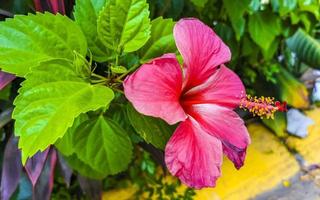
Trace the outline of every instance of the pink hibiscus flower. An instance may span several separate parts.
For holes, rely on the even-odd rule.
[[[166,54],[142,66],[124,81],[124,91],[127,98],[140,113],[151,116],[161,118],[170,124],[180,123],[165,148],[165,161],[169,171],[187,185],[194,188],[213,187],[217,179],[221,174],[221,167],[224,153],[234,164],[237,169],[243,166],[247,147],[250,142],[250,137],[242,119],[232,110],[240,105],[245,94],[245,88],[237,75],[223,64],[229,61],[231,57],[230,50],[210,28],[197,19],[182,19],[174,26],[174,36],[178,49],[185,61],[182,69],[174,54]]]

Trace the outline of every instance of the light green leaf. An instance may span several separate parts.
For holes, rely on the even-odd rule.
[[[73,144],[73,138],[74,134],[77,134],[77,129],[80,124],[89,119],[88,115],[86,114],[81,114],[80,116],[75,119],[73,124],[72,127],[69,128],[62,138],[58,139],[56,143],[55,142],[55,147],[65,156],[70,156],[75,152]]]
[[[139,53],[141,58],[141,62],[145,62],[152,58],[155,58],[160,56],[164,54],[165,53],[173,53],[177,51],[175,43],[173,36],[173,28],[175,24],[172,19],[163,19],[162,17],[158,17],[151,22],[152,27],[151,28],[151,36],[147,43],[139,50]]]
[[[249,8],[250,0],[244,0],[246,1],[240,0],[224,0],[223,2],[226,9],[228,15],[230,19],[231,23],[232,26],[235,31],[237,40],[241,40],[240,39],[244,32],[245,28],[245,20],[243,16],[246,10]]]
[[[147,116],[141,114],[137,112],[131,104],[128,104],[127,109],[127,113],[129,120],[131,124],[135,130],[146,142],[150,143],[156,147],[162,149],[164,149],[167,142],[171,136],[173,132],[173,131],[169,125],[165,122],[160,119]]]
[[[114,174],[118,173],[126,169],[131,160],[132,154],[132,146],[131,141],[127,133],[115,122],[110,119],[108,119],[101,115],[97,118],[89,120],[81,124],[77,130],[77,134],[74,135],[73,140],[73,144],[77,155],[80,160],[89,165],[94,169],[98,171],[107,175]]]
[[[320,68],[320,42],[310,36],[305,32],[303,30],[299,29],[292,37],[288,38],[286,42],[288,46],[292,51],[296,53],[298,58],[302,61],[314,68]]]
[[[318,21],[320,18],[320,2],[317,0],[299,0],[298,2],[299,6],[299,10],[302,11],[304,11],[312,13],[316,18]]]
[[[99,37],[104,44],[109,48],[118,52],[118,53],[122,51],[127,52],[132,52],[137,50],[143,46],[146,43],[150,36],[150,30],[151,26],[150,23],[148,5],[145,0],[110,0],[101,12],[98,21],[98,33]]]
[[[86,40],[80,28],[69,18],[60,14],[54,15],[50,13],[37,13],[36,15],[30,14],[27,16],[17,15],[12,19],[8,19],[4,22],[0,22],[0,65],[3,71],[13,73],[24,77],[31,67],[38,66],[40,62],[58,59],[66,59],[73,60],[74,55],[72,51],[76,51],[82,55],[85,55],[87,50],[87,45]]]
[[[87,39],[89,50],[91,51],[94,60],[99,62],[103,62],[107,60],[110,53],[109,53],[107,49],[101,42],[98,37],[97,32],[97,20],[99,12],[101,11],[106,2],[106,0],[77,0],[76,3],[74,10],[74,15],[76,23],[80,26]]]
[[[128,70],[123,66],[111,66],[110,68],[113,73],[118,74],[123,74],[127,72]]]
[[[55,143],[57,139],[63,137],[69,127],[71,127],[75,118],[84,113],[106,107],[114,97],[112,90],[104,86],[96,85],[91,85],[86,77],[90,74],[78,74],[84,72],[84,70],[78,70],[69,62],[56,60],[56,61],[41,63],[38,67],[34,67],[32,72],[28,74],[19,91],[19,95],[14,102],[15,107],[13,117],[15,120],[15,134],[20,137],[19,142],[19,146],[22,150],[22,160],[24,164],[26,159],[34,154],[39,150],[43,151],[51,144]]]
[[[249,33],[254,42],[260,46],[263,49],[267,50],[275,39],[275,37],[281,33],[281,22],[279,18],[275,15],[272,13],[268,12],[265,12],[261,13],[257,13],[249,16]]]

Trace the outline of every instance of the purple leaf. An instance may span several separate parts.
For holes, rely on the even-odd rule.
[[[71,178],[73,172],[72,170],[67,164],[65,160],[61,154],[57,153],[58,155],[58,162],[59,166],[58,164],[61,173],[68,188],[70,186]]]
[[[51,148],[49,152],[48,156],[43,169],[39,178],[33,190],[33,199],[36,200],[49,200],[50,198],[53,187],[54,181],[54,172],[57,160],[57,154],[55,149]]]
[[[43,12],[43,10],[41,0],[33,0],[35,8],[35,10],[39,12]]]
[[[3,110],[0,114],[0,129],[2,128],[12,120],[11,114],[12,115],[13,108],[9,108],[5,110]]]
[[[31,182],[34,187],[39,177],[44,166],[45,162],[47,158],[50,147],[43,152],[40,152],[36,153],[33,157],[28,159],[26,164],[25,167],[26,171]]]
[[[50,2],[47,3],[49,4],[51,9],[50,9],[52,13],[56,14],[57,13],[65,14],[65,5],[64,0],[46,0]]]
[[[13,80],[15,79],[15,76],[11,74],[4,72],[0,71],[0,90],[1,90]]]
[[[101,181],[91,179],[78,175],[78,180],[81,188],[84,194],[87,195],[88,198],[92,200],[100,200],[102,197],[102,185]]]
[[[65,4],[64,0],[45,0],[47,1],[41,0],[33,0],[36,11],[42,12],[45,11],[49,11],[55,14],[59,12],[59,13],[64,14],[65,14]]]
[[[19,183],[20,176],[22,169],[21,157],[21,153],[17,145],[17,140],[18,139],[13,136],[11,136],[7,143],[4,154],[4,157],[2,169],[2,174],[0,191],[1,191],[0,199],[5,200],[9,200],[12,194],[13,194],[17,187]]]

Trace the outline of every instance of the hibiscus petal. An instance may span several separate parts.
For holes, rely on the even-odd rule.
[[[199,189],[205,187],[214,187],[217,179],[221,174],[220,169],[222,162],[222,146],[220,141],[216,138],[208,134],[202,130],[197,122],[190,117],[188,119],[180,124],[167,144],[165,151],[165,161],[170,173],[178,177],[182,182],[190,187],[193,187]]]
[[[186,77],[188,81],[187,88],[190,88],[204,82],[207,78],[211,76],[217,66],[229,61],[231,58],[231,53],[229,49],[215,33],[212,29],[200,21],[192,18],[184,19],[178,21],[174,28],[174,36],[176,43],[178,49],[182,56],[184,60],[185,65],[187,69],[186,73]]]
[[[250,138],[246,127],[242,119],[233,111],[227,108],[212,104],[197,104],[193,105],[187,109],[187,112],[197,120],[197,121],[206,132],[219,139],[222,143],[224,152],[227,156],[234,164],[237,169],[243,166],[247,147],[250,142]]]
[[[124,91],[127,98],[132,103],[136,110],[143,114],[155,117],[159,117],[166,121],[167,123],[172,124],[185,120],[187,117],[179,102],[179,100],[182,88],[182,73],[181,68],[174,54],[167,54],[163,56],[155,59],[149,63],[143,65],[134,73],[124,80]]]
[[[224,142],[223,145],[223,151],[226,156],[233,162],[236,169],[240,169],[244,164],[245,159],[246,155],[246,148],[244,148],[242,149],[235,146],[230,143],[226,142]]]
[[[198,86],[191,89],[185,93],[182,99],[184,105],[209,103],[216,104],[233,109],[239,106],[241,98],[245,97],[245,89],[242,82],[238,76],[231,70],[226,67],[227,66],[222,65],[206,82]]]

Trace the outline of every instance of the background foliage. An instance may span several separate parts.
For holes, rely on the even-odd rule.
[[[2,165],[1,196],[5,199],[12,194],[14,199],[48,199],[52,190],[52,199],[99,199],[101,191],[132,185],[137,185],[136,195],[137,199],[144,190],[150,198],[154,196],[164,199],[191,199],[194,193],[191,189],[178,194],[177,189],[179,182],[168,183],[163,181],[163,176],[166,172],[163,157],[163,148],[174,129],[161,120],[141,115],[127,102],[121,92],[121,82],[125,76],[143,63],[166,52],[177,52],[172,35],[172,29],[176,21],[184,17],[196,17],[212,27],[232,51],[232,61],[227,65],[240,76],[250,94],[273,96],[296,108],[307,109],[312,103],[309,99],[311,91],[299,79],[309,68],[320,68],[320,3],[316,0],[156,0],[96,0],[58,1],[57,6],[52,0],[37,6],[37,1],[2,0],[0,4],[1,19],[6,21],[0,23],[0,69],[13,73],[20,77],[0,91],[0,128],[3,136],[0,144]],[[264,120],[262,121],[280,137],[284,137],[285,115],[276,115],[276,121]],[[21,155],[17,148],[17,139],[13,138],[13,131],[16,136],[20,136],[19,146],[22,150],[22,159],[26,165],[23,169],[20,161]],[[70,19],[60,14],[34,14],[36,10],[66,14]],[[10,115],[15,104],[13,117],[16,121],[14,129]],[[247,120],[253,118],[246,113],[238,112]],[[32,13],[27,16],[17,16],[12,19],[13,15]],[[43,108],[44,102],[52,106]],[[314,76],[306,81],[315,81]],[[39,96],[35,91],[43,91]],[[38,31],[31,31],[36,27]]]

